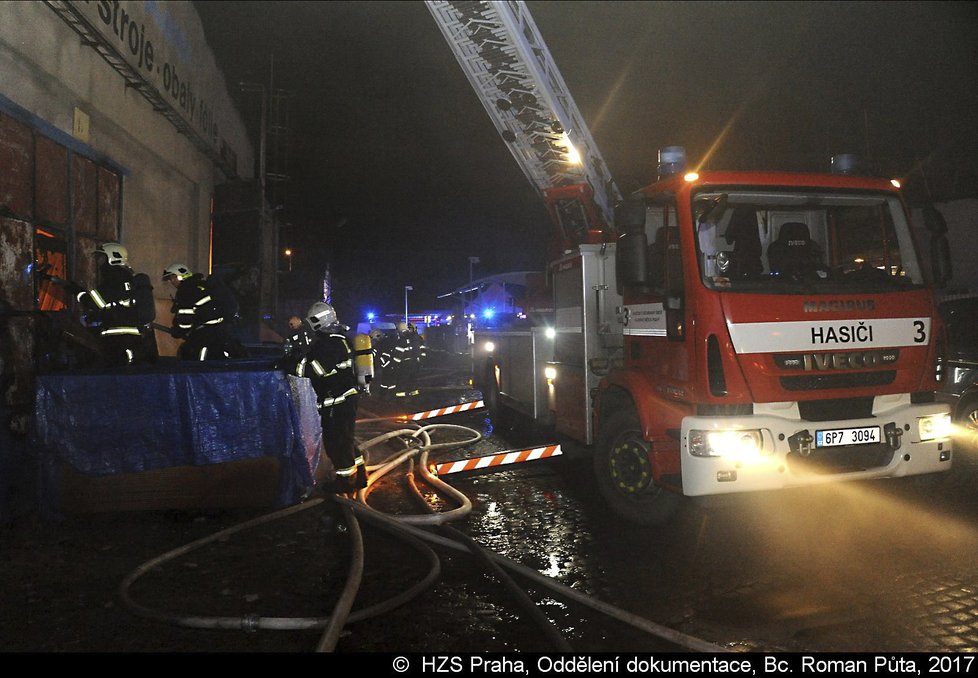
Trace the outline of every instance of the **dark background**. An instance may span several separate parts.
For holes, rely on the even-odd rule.
[[[912,204],[978,196],[978,9],[969,2],[573,2],[528,2],[530,10],[620,189],[629,191],[653,180],[660,146],[684,145],[692,164],[715,169],[826,170],[832,154],[857,153],[880,175],[902,177]],[[423,2],[220,2],[195,2],[210,46],[258,148],[259,97],[237,86],[244,80],[289,93],[286,206],[282,245],[294,247],[293,273],[284,283],[313,298],[326,265],[333,271],[334,303],[349,302],[349,313],[404,310],[404,285],[412,285],[411,309],[435,307],[437,296],[469,281],[469,256],[481,258],[473,270],[476,278],[505,271],[543,269],[549,224],[542,203],[496,132]]]

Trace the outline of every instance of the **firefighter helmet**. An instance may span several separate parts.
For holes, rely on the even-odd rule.
[[[311,328],[317,332],[325,329],[337,323],[337,317],[335,311],[331,305],[324,302],[317,302],[311,306],[306,315],[306,319]]]
[[[407,324],[403,321],[398,321],[396,325],[396,329],[398,333],[402,333],[406,332],[408,328]]]
[[[96,248],[95,253],[100,253],[106,255],[108,264],[114,266],[128,266],[128,252],[126,247],[117,242],[100,243]]]
[[[374,344],[379,343],[385,336],[383,331],[378,328],[375,328],[370,331],[369,335],[371,340]]]
[[[192,275],[192,271],[185,264],[179,263],[173,263],[164,269],[162,277],[165,280],[171,277],[175,277],[180,280],[188,278]]]

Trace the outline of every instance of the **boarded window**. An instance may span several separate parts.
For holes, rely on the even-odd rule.
[[[98,257],[93,255],[99,242],[89,237],[78,235],[75,239],[75,282],[87,289],[93,288],[97,283],[97,263]]]
[[[94,235],[97,233],[96,227],[97,209],[97,168],[92,161],[79,155],[72,155],[72,204],[73,224],[77,232]]]
[[[34,298],[31,271],[33,229],[30,223],[22,220],[0,217],[0,302],[2,306],[21,311],[32,310]]]
[[[97,221],[99,238],[106,241],[118,241],[121,182],[119,175],[104,167],[98,167],[98,210]]]
[[[76,152],[7,115],[0,113],[0,264],[0,300],[21,310],[32,308],[47,311],[63,311],[67,299],[64,289],[43,276],[30,274],[35,270],[91,288],[97,279],[95,248],[100,242],[118,241],[121,227],[122,178],[119,173]]]
[[[45,137],[37,136],[35,149],[36,157],[35,171],[36,217],[39,222],[48,224],[65,225],[68,220],[68,153],[65,147]]]
[[[30,128],[0,113],[0,213],[28,219],[33,216],[33,140]]]

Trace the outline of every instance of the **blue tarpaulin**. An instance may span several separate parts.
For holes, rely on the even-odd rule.
[[[37,378],[36,414],[33,439],[40,449],[45,476],[42,491],[51,492],[59,463],[66,463],[81,473],[97,476],[132,473],[182,466],[198,466],[265,457],[277,457],[280,469],[279,504],[293,504],[305,489],[312,488],[320,454],[321,430],[311,383],[274,370],[224,370],[125,373],[49,374]]]

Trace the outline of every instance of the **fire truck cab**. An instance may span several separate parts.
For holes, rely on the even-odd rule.
[[[685,173],[680,164],[672,174],[636,194],[619,209],[616,282],[623,299],[619,310],[623,339],[621,364],[602,379],[595,393],[596,475],[605,497],[638,520],[655,520],[658,507],[666,513],[674,502],[660,497],[665,489],[692,497],[776,489],[839,480],[909,476],[949,470],[952,461],[948,408],[935,400],[942,365],[939,316],[914,243],[910,221],[897,187],[889,181],[858,176],[846,170],[825,174],[726,172]]]

